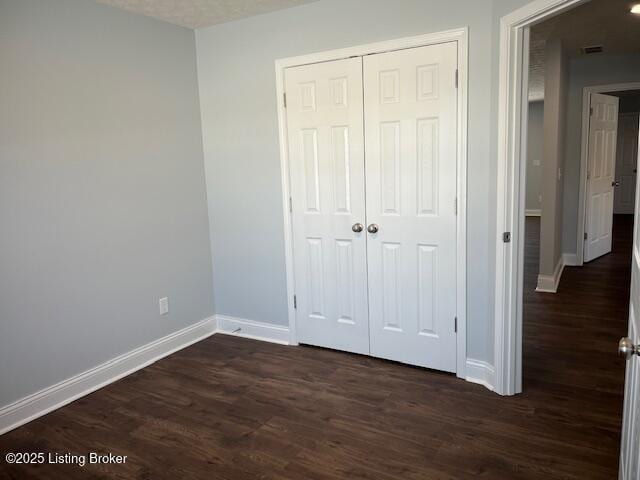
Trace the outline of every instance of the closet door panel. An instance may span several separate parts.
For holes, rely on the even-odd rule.
[[[364,57],[364,88],[367,224],[378,232],[368,234],[368,266],[370,341],[372,355],[421,366],[453,372],[456,368],[455,318],[456,314],[456,188],[457,92],[455,81],[457,62],[457,46],[455,42],[373,55]]]
[[[365,223],[365,196],[362,59],[360,57],[285,69],[286,109],[292,207],[296,295],[297,299],[296,322],[299,342],[358,353],[369,353],[366,250],[366,231],[356,232],[353,225]]]

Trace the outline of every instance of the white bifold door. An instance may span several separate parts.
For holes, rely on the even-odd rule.
[[[584,261],[587,262],[611,252],[612,246],[613,209],[614,201],[615,173],[618,115],[618,108],[619,98],[611,96],[593,93],[591,97],[591,111],[589,123],[587,180],[586,195],[587,200],[586,209]]]
[[[456,293],[457,43],[452,42],[285,69],[286,108],[293,225],[297,332],[298,342],[355,352],[452,372],[456,372]]]

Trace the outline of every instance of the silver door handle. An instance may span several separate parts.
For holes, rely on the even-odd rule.
[[[367,229],[368,232],[372,234],[374,234],[378,232],[379,228],[377,224],[370,224]]]
[[[634,354],[636,355],[640,355],[640,345],[635,345],[630,338],[624,337],[619,341],[618,350],[619,355],[623,357],[627,360],[631,358]]]
[[[620,182],[616,181],[613,181],[611,185],[613,186],[611,187],[616,187],[620,186]]]
[[[364,227],[361,223],[354,223],[352,227],[352,231],[356,233],[359,233],[363,231]]]

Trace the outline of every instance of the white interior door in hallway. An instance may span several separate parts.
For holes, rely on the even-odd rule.
[[[623,113],[619,117],[617,144],[615,178],[617,183],[619,184],[615,191],[614,200],[614,214],[633,214],[636,188],[638,141],[638,134],[639,117],[638,113]]]
[[[588,262],[610,252],[612,247],[613,206],[614,200],[616,148],[619,98],[612,96],[595,93],[591,95],[591,112],[589,122],[588,153],[587,182],[586,195],[585,237],[584,261]]]
[[[366,354],[450,372],[456,372],[456,307],[457,69],[457,42],[445,43],[289,68],[285,69],[286,112],[291,196],[296,305],[296,327],[298,342]]]

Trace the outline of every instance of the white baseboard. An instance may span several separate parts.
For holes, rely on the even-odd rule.
[[[0,409],[0,435],[72,402],[145,367],[164,357],[217,333],[232,335],[285,345],[290,344],[290,329],[287,327],[222,315],[216,315],[117,357],[96,367],[30,395]],[[480,384],[493,391],[495,382],[495,368],[487,362],[467,358],[466,365],[466,380],[470,382]]]
[[[547,275],[539,274],[537,283],[536,292],[552,293],[556,293],[565,265],[563,256],[560,256],[552,275]]]
[[[525,216],[534,217],[541,217],[541,210],[539,209],[526,209],[525,212]]]
[[[563,261],[565,266],[579,266],[578,258],[577,254],[573,253],[563,253]]]
[[[224,315],[215,315],[218,331],[220,333],[232,335],[275,343],[286,345],[290,344],[290,332],[289,327],[282,326]]]
[[[495,379],[495,370],[494,366],[484,361],[467,358],[466,363],[466,380],[470,382],[479,384],[484,386],[491,391],[494,391]]]
[[[0,409],[0,435],[52,411],[149,365],[160,359],[210,336],[216,332],[216,325],[215,318],[211,317],[119,356],[96,367],[23,398]]]

